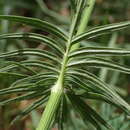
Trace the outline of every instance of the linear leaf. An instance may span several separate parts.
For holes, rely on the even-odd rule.
[[[56,82],[56,77],[46,77],[42,79],[37,81],[36,84],[37,85],[50,85],[50,86],[54,85],[55,80]],[[46,84],[46,82],[47,82],[47,83]]]
[[[39,74],[27,77],[26,77],[22,79],[18,80],[11,85],[11,87],[14,87],[20,84],[29,83],[34,83],[39,82],[39,81],[44,79],[45,78],[49,78],[47,77],[54,78],[56,79],[57,77],[58,76],[53,73],[47,72],[45,73]]]
[[[19,120],[23,117],[30,113],[31,111],[37,108],[43,104],[47,101],[48,95],[44,96],[36,101],[30,105],[17,115],[17,117],[10,123],[12,124]]]
[[[80,88],[82,88],[86,91],[88,92],[89,91],[89,87],[86,83],[85,85],[85,82],[81,82],[83,81],[79,78],[78,77],[78,76],[73,75],[69,75],[73,78],[68,78],[67,81],[70,81],[68,82],[74,84],[74,87],[77,86]],[[73,87],[73,86],[72,85],[72,87]]]
[[[45,85],[39,86],[38,84],[34,83],[25,83],[27,84],[22,84],[18,86],[15,87],[11,87],[3,89],[0,90],[0,95],[11,94],[12,93],[25,92],[31,92],[40,91],[38,90],[44,91],[48,89],[47,87],[42,87]]]
[[[36,88],[36,86],[34,90],[34,88],[33,86],[34,86],[36,85],[34,84],[30,83],[32,84],[21,85],[20,87],[11,87],[3,89],[0,90],[0,95],[11,94],[12,93],[19,92],[23,92],[34,91]],[[27,88],[25,87],[28,86]],[[33,88],[30,88],[31,87]]]
[[[81,79],[77,76],[72,75],[73,78],[74,79],[70,80],[74,85],[72,87],[74,86],[75,89],[75,86],[79,86],[77,87],[81,88],[87,92],[82,91],[84,92],[76,92],[76,94],[81,96],[82,97],[89,99],[97,100],[102,101],[104,101],[109,104],[113,105],[117,107],[119,107],[119,105],[115,104],[115,100],[114,102],[113,98],[109,97],[111,96],[107,94],[100,90],[99,89],[98,85],[97,87],[92,85],[88,85],[88,83],[87,83]]]
[[[57,51],[61,54],[63,54],[63,52],[62,48],[60,48],[57,42],[50,38],[46,36],[40,34],[32,33],[9,33],[5,34],[1,34],[0,36],[0,39],[18,39],[29,40],[33,40],[38,42],[42,42],[42,44],[50,45],[48,46],[51,47],[51,48],[56,50]]]
[[[109,60],[107,60],[100,58],[93,58],[93,57],[89,59],[81,60],[73,61],[71,64],[71,61],[68,65],[68,67],[82,67],[80,66],[89,67],[93,67],[97,68],[106,67],[106,68],[118,71],[125,73],[126,73],[130,74],[130,68],[127,67],[114,62]]]
[[[69,98],[71,102],[75,107],[80,114],[83,119],[84,122],[88,121],[94,125],[97,129],[100,129],[102,124],[104,126],[108,129],[110,130],[114,130],[113,129],[100,115],[88,105],[78,96],[73,94],[67,94],[67,95]]]
[[[79,86],[78,87],[83,89],[83,91],[84,89],[86,93],[92,92],[95,93],[102,94],[105,92],[101,89],[98,89],[100,88],[96,85],[98,84],[94,85],[86,80],[87,79],[84,79],[76,75],[69,75],[73,78],[69,78],[67,79],[71,82],[69,83],[73,83],[73,86],[71,86],[75,88],[75,86]],[[110,99],[110,96],[109,97]]]
[[[104,92],[100,90],[99,91],[99,87],[94,86],[90,84],[88,86],[88,83],[87,83],[81,79],[77,76],[72,75],[70,76],[74,78],[70,80],[73,84],[73,85],[75,89],[75,86],[79,86],[78,87],[83,89],[84,91],[85,89],[85,93],[83,90],[83,93],[79,91],[80,92],[76,92],[76,94],[82,96],[80,97],[84,97],[90,99],[101,100],[106,102],[110,104],[116,105],[116,106],[118,105],[114,104],[112,97],[111,99],[109,95],[104,94]]]
[[[115,103],[110,97],[111,96],[107,96],[102,93],[90,92],[86,92],[82,94],[79,94],[80,96],[85,98],[95,100],[104,101],[109,104],[112,105],[116,106],[117,107],[119,106],[116,104]]]
[[[12,76],[16,77],[17,75],[17,78],[24,78],[28,76],[27,74],[20,74],[12,72],[0,72],[0,75]]]
[[[110,96],[110,98],[112,98],[115,103],[116,104],[123,110],[129,114],[130,112],[130,108],[129,104],[128,104],[114,91],[115,90],[111,88],[106,84],[99,79],[94,75],[90,73],[87,71],[79,69],[78,69],[75,71],[67,72],[73,75],[79,76],[85,79],[89,82],[97,86],[98,89],[104,92],[104,94]]]
[[[50,52],[44,50],[32,49],[20,49],[22,50],[11,51],[13,52],[2,53],[0,56],[0,58],[7,58],[15,56],[31,55],[38,56],[49,59],[50,60],[55,62],[60,63],[58,59],[56,57],[56,55],[55,55]]]
[[[36,74],[36,72],[35,72],[30,68],[28,67],[34,67],[32,66],[45,69],[58,73],[58,71],[55,67],[54,65],[53,67],[53,65],[49,63],[44,61],[32,60],[24,60],[26,61],[22,61],[18,63],[19,62],[15,62],[11,61],[12,62],[7,62],[7,63],[11,64],[7,66],[0,69],[0,72],[9,71],[16,68],[23,68],[27,70],[28,70],[34,74]]]
[[[101,26],[93,28],[90,30],[75,37],[74,38],[72,41],[72,44],[74,44],[81,41],[82,40],[88,39],[99,36],[103,34],[109,33],[114,31],[118,31],[122,29],[127,28],[129,25],[130,27],[130,21],[125,21],[127,22],[122,22],[113,24],[109,24],[104,26]]]
[[[87,112],[87,114],[82,107],[77,103],[76,104],[74,97],[73,99],[72,95],[67,95],[67,96],[69,99],[73,106],[80,115],[84,122],[85,123],[87,124],[89,121],[92,125],[93,123],[93,127],[94,126],[99,130],[101,130],[101,127],[95,119],[92,119],[94,118],[90,115],[91,114]]]
[[[7,62],[13,65],[7,65],[7,66],[0,69],[0,72],[3,72],[8,71],[15,68],[22,68],[32,73],[32,74],[36,74],[37,73],[33,70],[29,68],[23,64],[17,62],[9,61],[11,62]]]
[[[3,101],[0,102],[0,106],[10,103],[12,103],[18,101],[27,100],[32,99],[38,97],[39,97],[48,93],[48,91],[44,91],[46,92],[42,91],[44,92],[38,91],[36,92],[32,92],[28,94],[16,97],[17,98],[10,99]]]
[[[76,51],[70,52],[72,53],[68,56],[71,58],[72,57],[74,57],[79,56],[77,57],[82,56],[82,57],[89,56],[126,56],[130,55],[130,50],[127,50],[119,48],[118,49],[112,48],[98,47],[85,47],[78,49]]]
[[[0,15],[0,19],[12,21],[19,22],[23,24],[27,24],[27,25],[35,27],[48,32],[57,36],[60,38],[64,39],[62,40],[67,40],[67,37],[65,33],[60,29],[54,25],[36,18],[32,18],[20,16],[6,15]]]
[[[29,66],[35,66],[40,67],[45,69],[50,70],[54,72],[58,73],[58,70],[55,68],[57,67],[47,62],[35,60],[27,60],[29,61],[25,61],[21,62],[21,64]]]

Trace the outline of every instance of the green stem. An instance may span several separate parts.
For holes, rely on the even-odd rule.
[[[43,114],[41,118],[40,122],[36,130],[49,130],[52,124],[53,119],[54,121],[54,116],[61,100],[61,98],[64,93],[64,85],[63,87],[64,81],[64,76],[66,69],[66,68],[68,61],[68,55],[70,51],[72,51],[73,48],[71,46],[71,41],[75,31],[74,31],[76,27],[77,23],[79,17],[78,17],[79,15],[83,0],[81,0],[79,4],[79,8],[77,10],[77,14],[76,14],[71,26],[70,33],[67,45],[67,49],[65,55],[64,55],[62,64],[60,74],[56,83],[52,89],[50,97]],[[84,33],[84,29],[82,28],[86,28],[90,15],[92,11],[93,6],[95,2],[95,0],[87,0],[88,3],[89,1],[89,7],[86,7],[84,11],[83,16],[81,20],[82,21],[80,27],[78,29],[78,34],[82,33],[83,31]],[[76,49],[80,46],[76,46],[78,47],[74,49]],[[90,9],[87,9],[88,8]]]
[[[87,0],[86,3],[86,8],[84,9],[80,24],[78,28],[77,35],[78,35],[84,32],[85,31],[87,31],[88,23],[92,12],[95,4],[95,0]],[[78,43],[74,45],[73,45],[71,49],[71,50],[75,50],[75,49],[79,48],[80,44]]]
[[[55,115],[56,111],[61,99],[61,97],[63,93],[63,91],[61,90],[57,91],[54,89],[53,91],[52,89],[51,95],[48,102],[45,110],[43,115],[42,116],[39,124],[36,130],[49,130],[51,126],[53,118]]]
[[[88,25],[87,27],[92,11],[95,4],[95,0],[87,0],[86,4],[86,8],[84,10],[83,15],[81,21],[81,23],[78,29],[77,34],[81,34],[82,33],[86,30],[87,30]]]

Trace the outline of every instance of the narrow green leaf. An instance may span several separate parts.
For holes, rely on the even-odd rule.
[[[76,57],[76,56],[78,57],[83,56],[81,57],[96,56],[104,56],[102,57],[107,56],[129,56],[130,54],[130,50],[127,50],[119,48],[118,49],[112,48],[98,47],[82,47],[84,48],[80,48],[75,51],[71,52],[69,56],[70,58],[72,57]]]
[[[88,67],[93,67],[98,68],[105,67],[112,70],[120,71],[121,72],[130,74],[130,68],[127,67],[114,62],[109,60],[107,60],[100,58],[92,58],[94,57],[90,58],[89,60],[89,58],[81,60],[73,61],[68,64],[68,67],[83,67],[81,66]]]
[[[2,53],[0,56],[0,58],[7,58],[16,56],[31,55],[38,56],[49,59],[49,60],[59,63],[61,62],[56,58],[56,55],[52,54],[53,53],[44,50],[34,49],[20,49],[22,50],[11,51],[13,52]]]
[[[85,85],[85,81],[84,83],[80,78],[77,77],[79,76],[71,75],[72,76],[68,78],[67,81],[70,81],[68,82],[74,84],[74,87],[77,86],[80,88],[86,89],[84,90],[88,92],[88,91],[92,89],[86,84]],[[72,78],[71,79],[71,77],[72,77]],[[72,85],[72,87],[73,87],[73,86]],[[90,88],[90,89],[89,90],[89,88]]]
[[[90,92],[86,92],[78,95],[80,95],[80,96],[85,98],[95,100],[104,101],[109,104],[112,105],[116,106],[117,107],[119,106],[116,104],[115,103],[112,99],[112,98],[109,97],[111,96],[106,96],[106,95],[102,93]]]
[[[78,102],[76,104],[74,97],[71,96],[73,95],[66,95],[70,98],[69,99],[73,106],[77,111],[80,115],[83,120],[83,121],[87,126],[89,121],[94,127],[95,125],[95,129],[96,128],[99,130],[101,130],[101,126],[99,124],[90,114],[91,113],[85,112],[87,111],[83,109],[85,108],[81,107],[81,102],[79,105]]]
[[[92,92],[93,93],[104,94],[104,95],[109,97],[110,99],[110,96],[105,93],[104,92],[103,90],[99,88],[97,84],[95,85],[91,83],[85,79],[80,77],[76,75],[69,75],[73,78],[69,78],[67,79],[71,82],[69,83],[72,83],[72,86],[70,87],[75,87],[73,88],[78,87],[79,87],[82,92],[82,88],[84,93],[84,89],[86,93]],[[77,92],[79,91],[75,92],[75,93],[79,93]]]
[[[8,33],[6,34],[2,34],[0,35],[0,39],[18,39],[29,40],[33,40],[38,42],[42,42],[42,44],[46,44],[47,45],[53,49],[55,49],[55,51],[57,51],[61,54],[63,54],[63,50],[62,49],[57,42],[50,38],[46,36],[40,34],[32,33]]]
[[[37,97],[39,97],[48,93],[50,91],[46,90],[48,91],[42,91],[44,92],[39,91],[35,92],[31,92],[28,94],[27,94],[20,96],[17,97],[12,99],[8,99],[4,101],[2,101],[0,102],[0,106],[1,106],[11,103],[24,100],[28,100],[33,99]]]
[[[0,95],[11,94],[12,93],[21,92],[25,92],[32,91],[36,90],[36,86],[35,88],[32,86],[36,85],[34,84],[30,83],[32,84],[21,85],[20,87],[11,87],[3,89],[0,90]],[[27,88],[25,87],[28,86]],[[33,88],[30,88],[31,87]]]
[[[83,78],[81,79],[77,76],[72,75],[73,79],[69,81],[74,84],[73,85],[72,88],[74,85],[74,89],[77,85],[80,89],[81,88],[87,92],[82,91],[84,92],[77,92],[76,90],[76,94],[81,96],[82,97],[89,99],[97,100],[102,101],[104,101],[109,104],[113,105],[117,107],[119,107],[119,103],[118,106],[113,99],[114,98],[109,97],[111,96],[105,93],[103,92],[105,91],[101,91],[97,85],[97,87],[93,85],[87,85],[89,84],[84,81],[83,82]]]
[[[23,64],[16,62],[10,61],[8,63],[13,65],[7,65],[7,66],[0,69],[0,72],[10,71],[11,69],[18,68],[22,68],[32,73],[32,74],[36,74],[37,73],[33,70],[29,68]]]
[[[106,25],[105,26],[101,26],[93,28],[90,30],[86,32],[74,37],[72,41],[72,44],[74,44],[83,40],[88,39],[99,36],[103,34],[109,33],[114,31],[118,31],[122,29],[126,28],[130,26],[130,21],[128,21],[124,22],[118,23]]]
[[[53,86],[56,81],[56,77],[54,76],[52,77],[46,77],[42,79],[37,81],[36,84],[37,86],[41,85],[40,86],[46,85],[49,86]]]
[[[45,69],[58,73],[58,69],[56,68],[57,67],[47,62],[35,60],[29,60],[21,62],[21,64],[29,66],[35,66],[40,67],[44,69]]]
[[[10,123],[13,124],[17,121],[21,119],[23,117],[30,113],[32,111],[40,106],[46,102],[48,98],[48,95],[44,96],[36,101],[26,108],[21,112],[20,112],[16,118]]]
[[[12,76],[16,77],[17,75],[17,78],[24,78],[28,76],[27,74],[20,74],[12,72],[0,72],[0,76],[1,75],[5,76],[4,75],[8,76]]]
[[[24,83],[20,85],[15,87],[11,87],[3,89],[0,90],[0,95],[2,95],[14,93],[27,92],[32,92],[41,91],[39,90],[44,91],[48,89],[49,88],[45,87],[45,85],[40,86],[36,83],[28,83],[24,84]]]
[[[39,74],[27,77],[26,77],[22,79],[18,80],[11,85],[11,87],[14,87],[18,85],[22,84],[26,83],[24,84],[29,83],[34,83],[39,82],[39,81],[44,79],[45,78],[49,78],[47,77],[54,78],[56,79],[57,77],[58,76],[54,74],[49,72],[47,72],[45,73]]]
[[[107,129],[112,130],[114,129],[101,117],[101,116],[88,105],[83,101],[80,97],[73,94],[67,94],[67,95],[69,98],[71,102],[75,107],[80,114],[83,119],[84,122],[88,121],[94,125],[97,129],[101,129],[101,125],[105,126]]]
[[[19,62],[12,62],[14,61],[8,62],[7,63],[11,64],[7,66],[0,69],[0,72],[9,71],[16,68],[22,68],[27,70],[33,73],[34,74],[36,74],[36,72],[35,72],[30,68],[28,67],[34,67],[32,66],[36,67],[41,68],[52,71],[58,73],[58,72],[57,68],[54,68],[56,67],[51,64],[45,61],[31,60],[24,60],[26,61],[22,61],[18,63]]]
[[[99,79],[94,75],[90,73],[87,71],[79,69],[76,69],[76,71],[67,72],[73,75],[79,76],[86,80],[94,85],[96,85],[99,90],[103,91],[105,95],[110,96],[110,98],[112,98],[115,104],[116,104],[123,110],[129,114],[130,112],[130,108],[129,104],[126,103],[115,91],[115,90],[110,87]]]
[[[35,27],[40,29],[44,31],[46,31],[52,34],[53,34],[58,37],[61,38],[66,41],[67,39],[67,37],[65,33],[60,29],[54,25],[36,18],[32,18],[20,16],[6,15],[0,15],[0,19],[12,21],[17,22],[19,22],[23,24],[27,24],[27,25]]]

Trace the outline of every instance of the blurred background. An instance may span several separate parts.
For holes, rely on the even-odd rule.
[[[71,9],[69,0],[0,0],[0,15],[18,15],[22,16],[39,18],[46,21],[53,23],[66,30],[70,29],[69,28],[71,17]],[[130,0],[96,0],[96,4],[91,18],[89,24],[89,28],[101,25],[130,20]],[[33,111],[27,116],[22,119],[15,124],[10,126],[10,123],[16,116],[19,111],[23,109],[33,101],[29,100],[29,101],[25,101],[13,103],[5,106],[0,107],[0,130],[34,130],[40,118],[43,108],[39,107],[37,110]],[[109,71],[105,69],[93,69],[89,71],[92,71],[97,75],[104,81],[108,83],[111,87],[115,87],[120,95],[130,104],[130,75],[123,74],[118,72]],[[102,116],[117,130],[130,130],[130,118],[125,116],[121,111],[107,104],[100,102],[95,101],[93,102],[90,101],[90,103]],[[125,29],[125,30],[111,34],[98,37],[89,41],[85,41],[81,43],[81,46],[103,46],[125,48],[130,49],[130,29]],[[34,48],[48,49],[47,47],[40,43],[29,42],[25,40],[0,40],[0,53],[1,53],[27,47]],[[0,21],[0,34],[10,32],[36,32],[45,35],[50,35],[40,30],[33,29],[27,26],[17,23],[10,22],[6,21]],[[70,125],[66,126],[65,130],[95,130],[89,123],[87,129],[79,117],[70,108],[70,112],[72,119],[70,122]],[[8,87],[11,83],[15,81],[18,77],[14,77],[5,74],[4,76],[0,74],[0,89]],[[116,62],[130,66],[130,58],[128,57],[121,58],[109,57],[113,60],[118,61]],[[0,97],[0,101],[7,98],[12,98],[5,96]],[[0,66],[4,66],[2,60],[0,60]],[[11,95],[13,98],[16,95]],[[55,127],[53,130],[57,130]]]

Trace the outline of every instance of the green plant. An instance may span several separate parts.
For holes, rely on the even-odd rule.
[[[119,129],[120,130],[128,130],[130,125],[127,119],[124,114],[119,113],[119,114],[116,113],[116,109],[109,104],[102,103],[100,107],[100,110],[103,118],[106,120],[117,130]],[[100,77],[102,80],[103,81],[107,81],[110,87],[114,87],[116,89],[118,89],[114,86],[116,85],[116,82],[118,82],[120,72],[113,72],[112,77],[111,75],[109,83],[107,80],[108,74],[109,71],[105,68],[102,68],[100,72]],[[117,47],[116,43],[118,36],[118,34],[117,33],[113,33],[111,38],[108,44],[108,47],[111,47],[116,48]],[[118,90],[120,94],[122,92]],[[107,129],[103,128],[101,129],[105,130]],[[108,58],[111,59],[111,57]],[[111,114],[112,113],[114,114]]]
[[[38,98],[34,103],[24,110],[16,117],[15,121],[22,117],[26,115],[31,111],[35,109],[43,104],[47,101],[46,107],[41,118],[41,120],[36,130],[49,130],[56,121],[59,129],[63,129],[64,125],[63,124],[67,122],[66,119],[68,119],[69,104],[72,104],[80,115],[86,124],[89,122],[99,130],[104,126],[108,129],[112,130],[113,128],[87,103],[86,103],[85,99],[92,99],[104,101],[108,103],[118,107],[128,114],[129,114],[130,110],[130,106],[118,95],[114,89],[109,87],[106,83],[102,82],[99,78],[90,72],[89,72],[88,68],[93,67],[99,68],[106,67],[110,69],[115,70],[129,74],[130,70],[129,68],[109,60],[105,60],[104,57],[109,56],[126,56],[130,55],[130,50],[100,47],[80,47],[80,42],[83,40],[92,38],[104,34],[119,30],[130,26],[130,21],[118,23],[86,29],[93,7],[95,3],[95,0],[70,0],[72,7],[72,20],[69,33],[61,29],[54,25],[44,21],[38,19],[19,16],[0,15],[0,19],[18,22],[29,25],[47,32],[53,36],[56,39],[54,40],[50,37],[39,34],[33,33],[17,33],[1,34],[0,39],[24,39],[36,41],[41,42],[49,46],[51,50],[51,52],[47,50],[33,49],[23,49],[10,52],[2,53],[0,56],[0,58],[4,58],[6,66],[0,69],[0,74],[5,74],[6,73],[13,76],[17,76],[19,79],[15,82],[8,88],[0,90],[0,96],[13,93],[27,93],[12,99],[5,100],[0,102],[0,105],[4,105],[12,102],[25,100],[30,99]],[[17,62],[10,58],[18,57],[22,58],[22,56],[25,60]],[[26,70],[26,73],[21,73],[16,70],[19,68]],[[41,68],[41,72],[32,68],[33,66]],[[38,56],[36,57],[29,57],[32,56]]]

